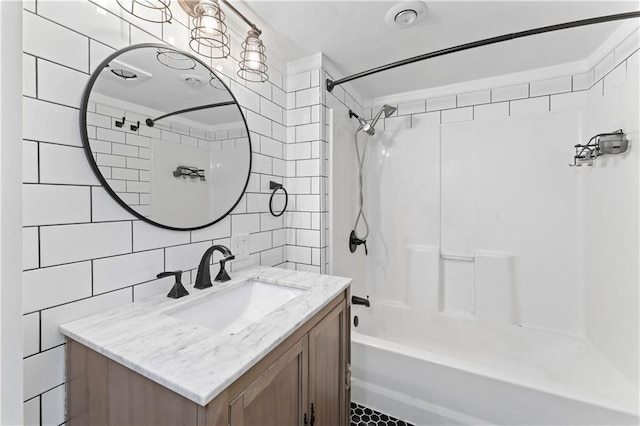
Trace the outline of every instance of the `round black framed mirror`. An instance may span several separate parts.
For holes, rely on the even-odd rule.
[[[193,55],[163,44],[139,44],[119,50],[105,59],[91,76],[83,94],[80,115],[80,130],[86,155],[96,175],[103,186],[118,203],[138,218],[165,229],[192,230],[212,225],[228,215],[240,201],[249,182],[252,152],[249,130],[244,116],[232,92],[209,66]]]

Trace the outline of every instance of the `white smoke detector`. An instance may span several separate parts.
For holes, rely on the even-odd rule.
[[[389,25],[404,28],[417,24],[426,17],[427,5],[420,1],[404,1],[395,5],[389,9],[385,16],[385,22]]]

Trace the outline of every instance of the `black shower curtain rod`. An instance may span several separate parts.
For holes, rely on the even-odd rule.
[[[420,61],[470,49],[497,43],[533,35],[577,27],[607,22],[635,18],[640,18],[640,12],[629,12],[618,14],[610,15],[547,26],[519,32],[502,35],[443,49],[413,57],[381,66],[346,77],[336,80],[326,79],[326,89],[331,92],[334,87],[350,81],[398,67],[414,63]]]

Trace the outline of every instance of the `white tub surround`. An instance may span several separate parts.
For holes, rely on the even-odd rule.
[[[383,103],[398,107],[397,114],[378,123],[375,136],[364,142],[368,148],[364,174],[365,208],[370,228],[369,255],[348,253],[348,237],[357,208],[358,192],[353,135],[357,125],[337,92],[326,99],[332,109],[331,264],[334,273],[353,277],[352,294],[370,296],[371,308],[352,307],[360,322],[352,335],[352,401],[417,424],[586,425],[638,424],[640,414],[638,376],[639,193],[639,98],[640,31],[636,24],[595,51],[580,69],[556,68],[431,89],[420,94],[400,94],[366,103],[374,114]],[[592,167],[570,168],[574,146],[599,133],[622,129],[633,145],[626,155],[601,157]]]
[[[183,396],[203,406],[209,402],[325,306],[351,283],[351,279],[268,267],[255,267],[234,272],[232,280],[205,290],[199,290],[188,287],[189,295],[177,300],[159,296],[147,300],[93,315],[61,326],[61,333]],[[215,293],[222,292],[254,277],[304,289],[304,293],[267,315],[260,321],[247,327],[233,335],[220,333],[179,319],[169,314],[177,308],[209,297]]]

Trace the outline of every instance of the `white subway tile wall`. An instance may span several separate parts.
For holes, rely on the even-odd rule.
[[[91,73],[113,50],[144,41],[159,42],[163,31],[166,40],[181,48],[188,48],[189,33],[186,16],[173,4],[175,20],[170,26],[152,25],[126,14],[115,2],[52,2],[24,3],[24,50],[23,123],[24,181],[23,282],[24,342],[23,349],[25,377],[24,402],[25,424],[61,424],[65,422],[64,337],[57,331],[60,324],[96,312],[169,291],[172,279],[155,279],[156,274],[169,269],[184,269],[183,282],[190,283],[195,277],[195,270],[205,249],[215,243],[229,244],[232,233],[249,233],[252,254],[243,264],[259,263],[271,266],[286,266],[286,242],[283,218],[272,218],[268,212],[269,180],[284,182],[287,175],[287,82],[274,64],[270,65],[270,81],[263,84],[247,84],[235,78],[236,59],[204,61],[227,73],[221,77],[232,88],[248,121],[255,163],[247,193],[232,214],[215,225],[195,231],[172,231],[151,226],[128,213],[108,195],[94,175],[85,156],[79,130],[80,98]],[[175,126],[163,129],[141,126],[138,131],[115,127],[115,121],[126,115],[131,122],[138,119],[122,110],[101,105],[90,105],[88,119],[90,139],[103,173],[126,196],[133,195],[140,204],[148,201],[149,169],[149,149],[155,138],[200,147],[204,143],[221,147],[224,142],[247,136],[240,131],[216,134]],[[300,95],[300,102],[318,106],[319,90],[318,73],[315,73],[315,89]],[[302,163],[301,167],[309,174],[318,169],[317,165]],[[308,73],[306,88],[310,88],[312,73]],[[311,106],[305,113],[311,117]]]
[[[284,254],[287,268],[324,273],[327,269],[324,260],[311,258],[311,247],[319,250],[325,247],[319,238],[310,240],[302,236],[309,232],[320,233],[323,228],[320,222],[312,223],[311,214],[316,214],[324,218],[323,224],[329,223],[326,219],[327,214],[323,195],[327,187],[325,167],[328,140],[324,131],[324,118],[325,110],[324,103],[325,89],[319,84],[326,79],[319,77],[325,73],[320,69],[314,69],[287,76],[288,87],[287,104],[287,144],[285,148],[287,160],[287,178],[284,185],[289,195],[289,206],[279,222],[265,216],[262,217],[264,230],[264,220],[268,221],[267,227],[285,227],[285,231],[273,236],[275,242],[286,241],[287,247]]]

